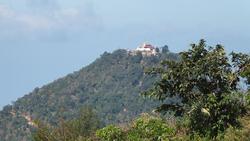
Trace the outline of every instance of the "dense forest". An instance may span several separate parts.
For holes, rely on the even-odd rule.
[[[64,121],[73,120],[81,115],[81,109],[85,107],[91,107],[98,118],[100,127],[111,124],[125,124],[144,112],[151,112],[155,107],[161,103],[157,100],[151,100],[140,96],[140,92],[150,88],[159,77],[158,75],[152,75],[150,76],[145,74],[148,68],[159,66],[160,62],[164,60],[179,60],[179,54],[171,53],[168,49],[166,45],[162,52],[155,56],[150,56],[146,57],[139,53],[135,55],[128,54],[127,50],[117,50],[112,53],[106,52],[99,58],[91,64],[74,73],[68,75],[40,88],[36,88],[30,93],[19,99],[11,105],[5,106],[0,113],[0,141],[28,141],[32,140],[32,132],[36,131],[36,123],[37,121],[48,124],[55,127],[59,122]]]

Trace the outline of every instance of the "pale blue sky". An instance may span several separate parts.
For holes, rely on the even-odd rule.
[[[223,44],[228,52],[233,51],[250,52],[250,0],[244,0],[231,1],[227,0],[189,0],[187,1],[181,0],[104,0],[5,0],[0,0],[0,89],[0,107],[1,107],[32,91],[34,87],[39,87],[67,74],[77,70],[95,60],[99,55],[105,51],[112,51],[119,48],[134,48],[145,41],[151,42],[153,44],[159,46],[167,44],[173,52],[178,52],[187,49],[189,44],[193,42],[197,42],[200,38],[204,38],[212,45],[219,43]]]

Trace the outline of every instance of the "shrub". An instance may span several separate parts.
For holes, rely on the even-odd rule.
[[[133,123],[126,128],[128,129],[122,129],[117,127],[113,125],[111,125],[97,131],[96,134],[101,140],[106,141],[166,141],[173,137],[175,133],[175,129],[171,127],[162,119],[158,117],[154,117],[147,114],[143,114],[143,115],[132,122]]]
[[[131,128],[128,132],[128,140],[132,141],[135,140],[143,140],[156,141],[160,141],[164,139],[167,139],[173,136],[175,132],[174,128],[170,127],[163,119],[156,117],[151,116],[147,114],[144,114],[139,118],[135,120],[132,124]]]
[[[219,98],[213,95],[210,95],[205,102],[201,102],[194,105],[193,108],[194,109],[191,113],[190,118],[190,126],[191,130],[195,131],[200,134],[205,136],[206,135],[210,136],[211,137],[216,137],[220,132],[224,132],[227,128],[231,126],[236,127],[240,125],[239,119],[242,115],[246,113],[247,109],[246,108],[246,103],[243,99],[244,96],[237,93],[232,93],[227,95],[223,95],[223,97]]]
[[[123,131],[119,128],[113,125],[110,125],[106,127],[97,131],[96,133],[97,137],[98,137],[103,141],[123,141],[124,139],[123,135]]]

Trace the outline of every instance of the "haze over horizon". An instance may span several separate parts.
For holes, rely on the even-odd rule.
[[[121,48],[135,48],[141,43],[146,41],[158,46],[168,45],[171,51],[178,52],[187,49],[189,44],[196,42],[202,38],[206,39],[209,45],[214,45],[219,43],[225,46],[227,52],[235,51],[240,52],[250,53],[250,14],[250,1],[246,0],[232,1],[223,0],[219,1],[214,0],[206,1],[193,0],[187,1],[175,0],[177,1],[164,0],[150,1],[140,0],[134,1],[130,0],[124,1],[109,0],[105,1],[91,0],[77,0],[73,1],[61,0],[0,0],[0,63],[1,67],[0,74],[0,109],[5,105],[30,92],[36,87],[40,87],[54,80],[67,74],[80,69],[93,61],[105,51],[111,51]]]

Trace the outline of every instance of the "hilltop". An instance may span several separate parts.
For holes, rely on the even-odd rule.
[[[149,112],[160,103],[158,101],[148,100],[139,95],[139,93],[149,88],[157,78],[157,76],[145,76],[145,69],[155,66],[163,60],[169,59],[174,60],[178,60],[178,54],[172,53],[167,50],[160,52],[155,55],[146,56],[139,52],[133,55],[132,55],[126,50],[121,49],[115,51],[112,53],[105,52],[91,64],[77,71],[55,81],[40,88],[36,88],[30,93],[19,99],[11,105],[5,106],[0,113],[0,141],[22,141],[31,140],[30,137],[32,131],[35,127],[34,121],[38,119],[49,124],[54,125],[61,119],[72,119],[77,115],[80,108],[87,105],[92,107],[97,113],[104,125],[114,123],[123,123],[128,122],[135,117],[144,112]]]

